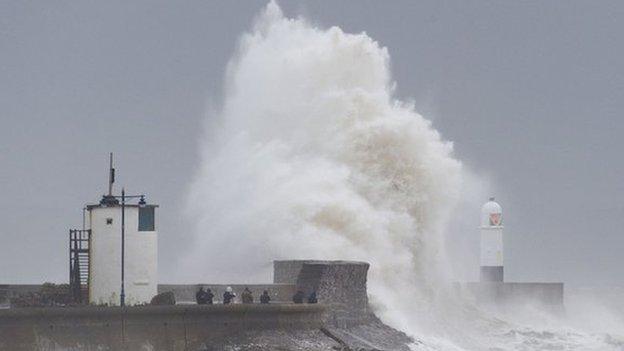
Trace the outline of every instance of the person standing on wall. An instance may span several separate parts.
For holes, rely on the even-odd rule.
[[[205,298],[206,298],[204,289],[202,288],[204,287],[200,287],[198,291],[196,293],[196,302],[198,305],[205,304],[206,302]]]
[[[318,303],[318,301],[316,291],[313,291],[309,296],[307,302],[310,304],[314,304]]]
[[[205,293],[205,303],[211,305],[213,304],[214,295],[211,290],[212,289],[207,289]]]
[[[271,299],[267,290],[264,290],[262,295],[260,296],[260,300],[261,304],[270,304],[268,303],[272,300]]]
[[[242,294],[241,295],[242,303],[245,304],[252,304],[253,302],[253,296],[251,292],[248,287],[245,287],[245,288]]]
[[[304,299],[305,295],[303,291],[300,290],[296,292],[292,299],[295,304],[302,304]]]
[[[236,295],[233,291],[231,287],[227,286],[226,290],[223,295],[223,304],[228,304],[232,303]]]

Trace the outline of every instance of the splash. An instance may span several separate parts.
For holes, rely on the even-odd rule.
[[[439,242],[444,223],[457,198],[461,175],[461,164],[452,157],[452,144],[442,140],[429,121],[415,112],[413,107],[393,98],[388,52],[365,34],[347,34],[335,26],[326,31],[315,28],[302,19],[286,19],[275,4],[271,3],[257,20],[253,30],[242,37],[238,51],[228,68],[225,99],[222,109],[209,124],[209,138],[204,146],[202,167],[192,189],[191,202],[200,221],[198,229],[204,235],[196,248],[198,253],[208,253],[214,259],[246,258],[222,268],[223,279],[252,274],[257,268],[276,258],[339,258],[372,260],[373,275],[379,279],[409,281],[435,270],[429,263],[439,252]]]
[[[377,313],[385,322],[414,336],[439,349],[481,349],[507,342],[509,337],[501,331],[514,328],[447,296],[445,291],[449,281],[443,238],[449,216],[460,199],[465,170],[454,156],[452,143],[444,141],[428,120],[415,111],[413,106],[395,98],[388,51],[364,33],[349,34],[336,27],[325,29],[315,27],[302,18],[287,19],[275,3],[270,3],[258,17],[252,29],[241,37],[238,49],[228,66],[223,104],[208,118],[206,136],[201,147],[201,166],[191,188],[188,212],[197,220],[196,241],[182,271],[197,273],[196,265],[219,266],[206,271],[201,280],[236,282],[267,281],[273,259],[350,259],[370,262],[369,292]]]

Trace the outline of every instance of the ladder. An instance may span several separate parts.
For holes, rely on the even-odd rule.
[[[86,304],[89,300],[89,296],[90,252],[90,244],[91,230],[70,229],[69,234],[69,271],[70,293],[74,302],[80,304]]]

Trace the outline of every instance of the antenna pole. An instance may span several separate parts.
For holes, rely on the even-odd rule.
[[[103,196],[99,203],[105,207],[110,206],[114,206],[119,205],[119,201],[117,199],[113,194],[113,184],[115,181],[115,168],[113,168],[113,154],[112,151],[109,155],[109,173],[108,190],[108,194]]]
[[[125,306],[125,202],[126,198],[125,194],[125,190],[122,186],[122,191],[121,214],[121,285],[120,302],[120,306],[123,307]]]
[[[109,176],[109,190],[108,195],[111,196],[112,196],[112,190],[114,181],[115,171],[113,167],[113,154],[111,151],[110,156]]]

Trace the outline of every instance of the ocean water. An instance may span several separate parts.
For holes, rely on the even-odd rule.
[[[349,34],[337,27],[319,28],[303,18],[286,18],[276,3],[271,2],[260,12],[249,30],[241,35],[238,46],[226,69],[223,99],[207,113],[204,137],[200,144],[201,163],[189,191],[188,214],[196,220],[194,249],[182,263],[181,272],[197,275],[196,265],[220,263],[218,271],[187,278],[217,281],[267,281],[273,259],[350,259],[370,262],[369,293],[377,315],[388,324],[414,337],[413,350],[623,350],[624,326],[622,310],[598,297],[595,291],[581,290],[568,294],[565,313],[552,314],[530,303],[501,311],[482,308],[452,292],[453,274],[444,242],[451,217],[461,217],[465,205],[481,203],[480,181],[454,155],[453,144],[442,137],[412,104],[395,98],[388,50],[365,33]],[[622,296],[610,289],[610,301],[623,301]]]

